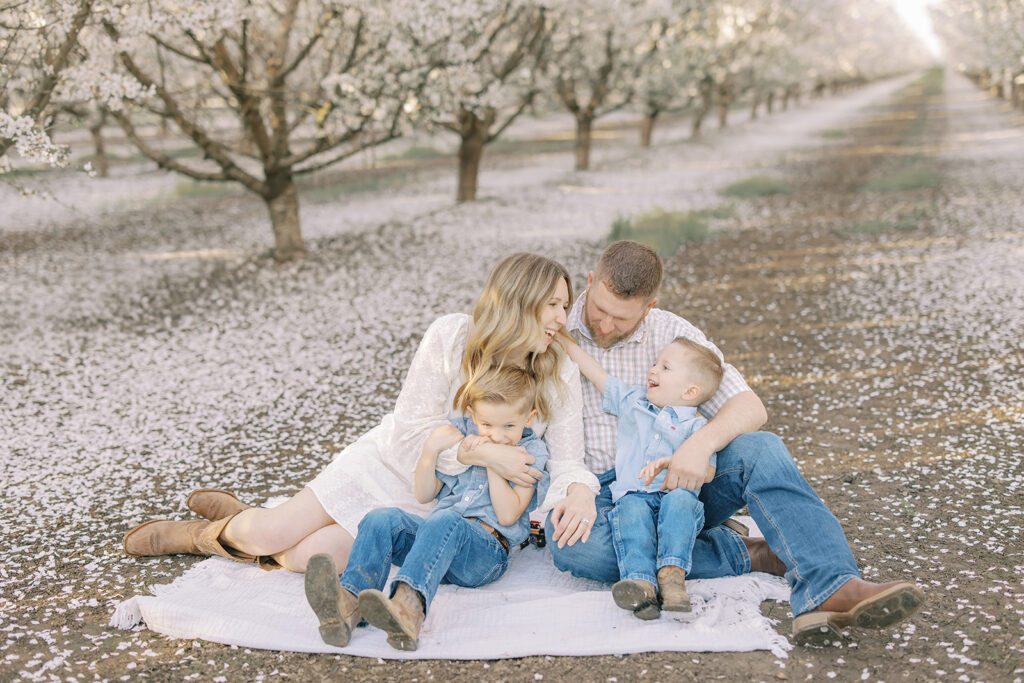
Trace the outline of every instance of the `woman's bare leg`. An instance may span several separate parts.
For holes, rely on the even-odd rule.
[[[320,553],[330,554],[334,560],[335,566],[338,572],[342,572],[346,565],[354,540],[353,536],[337,523],[321,528],[306,537],[294,546],[273,556],[277,562],[290,571],[301,573],[305,572],[308,561],[313,555]]]
[[[235,549],[254,556],[271,555],[290,549],[318,530],[335,524],[333,519],[328,515],[312,491],[307,487],[282,504],[273,508],[252,507],[239,513],[231,519],[220,535],[220,540]]]

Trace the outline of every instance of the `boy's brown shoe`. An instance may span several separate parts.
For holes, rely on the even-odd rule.
[[[677,566],[667,565],[658,570],[657,578],[661,601],[661,609],[668,611],[687,612],[691,611],[691,603],[685,585],[685,571]]]
[[[641,580],[619,580],[612,586],[613,599],[618,607],[632,611],[637,618],[644,620],[651,620],[660,618],[660,609],[657,595],[654,585],[647,581]]]
[[[305,594],[310,605],[320,622],[319,630],[324,643],[343,648],[349,643],[352,632],[361,620],[359,613],[357,597],[340,586],[339,577],[332,557],[327,554],[316,554],[308,561],[305,576]]]
[[[361,591],[358,596],[359,610],[368,623],[388,633],[387,642],[396,649],[411,651],[417,650],[419,631],[425,617],[423,600],[415,590],[403,582],[399,582],[392,598],[388,599],[380,590],[370,589]]]
[[[851,626],[875,629],[889,626],[913,614],[926,600],[923,591],[915,585],[905,581],[877,584],[854,578],[848,581],[816,610],[798,615],[793,622],[794,642],[799,645],[823,646],[843,641],[842,629]]]

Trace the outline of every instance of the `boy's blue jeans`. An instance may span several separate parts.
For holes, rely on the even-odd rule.
[[[691,569],[693,547],[699,531],[703,528],[704,519],[703,508],[695,493],[684,488],[665,492],[636,491],[623,495],[607,514],[611,528],[620,579],[643,580],[657,585],[656,574],[658,569],[670,565],[678,566],[689,574]]]
[[[746,505],[773,552],[785,563],[791,591],[791,605],[794,616],[812,610],[849,580],[860,575],[840,524],[805,480],[779,437],[765,431],[739,436],[718,453],[717,471],[713,481],[702,486],[698,497],[704,506],[705,526],[694,545],[692,569],[687,578],[709,578],[742,574],[750,571],[750,558],[740,536],[720,524]],[[612,508],[609,483],[614,480],[614,469],[598,477],[602,486],[596,502],[598,513],[588,541],[561,548],[549,542],[556,567],[578,576],[611,583],[620,579],[607,512]],[[547,539],[552,539],[554,531],[549,517],[546,526]]]
[[[468,587],[477,587],[495,581],[503,575],[508,566],[508,555],[495,537],[476,521],[467,519],[452,510],[438,511],[425,519],[396,508],[378,508],[367,513],[358,525],[358,531],[344,572],[340,578],[341,587],[356,595],[364,589],[384,590],[392,563],[401,567],[394,580],[404,582],[421,594],[428,609],[441,582]]]

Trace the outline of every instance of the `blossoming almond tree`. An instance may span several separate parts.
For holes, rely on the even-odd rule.
[[[95,0],[0,0],[0,171],[9,167],[5,154],[14,146],[24,158],[57,166],[65,164],[67,152],[53,143],[46,132],[52,113],[50,106],[54,92],[64,80],[68,66],[78,59],[78,39],[93,10]]]
[[[412,0],[331,2],[315,0],[196,0],[186,3],[175,0],[154,0],[144,3],[123,0],[107,7],[102,17],[102,36],[90,36],[91,63],[80,68],[75,84],[108,107],[135,147],[160,166],[198,180],[237,182],[266,202],[274,235],[274,257],[279,260],[297,259],[307,251],[301,235],[296,179],[402,135],[439,50],[450,37],[434,30],[440,25]],[[153,117],[170,121],[195,149],[199,158],[189,159],[167,152],[140,131]],[[106,75],[100,67],[106,54],[113,54]]]
[[[944,2],[931,8],[932,19],[950,58],[956,60],[960,69],[980,85],[1009,100],[1013,105],[1024,109],[1024,4],[1015,0],[944,0]]]
[[[450,0],[430,0],[428,10],[435,16],[444,17],[447,23],[443,33],[454,37],[442,50],[444,65],[431,71],[420,105],[422,116],[419,121],[431,127],[450,131],[459,136],[457,201],[475,200],[480,163],[485,145],[493,141],[526,110],[538,93],[536,70],[546,45],[547,25],[544,7],[531,0],[463,0],[456,13]]]
[[[637,78],[648,61],[655,59],[668,24],[674,13],[673,3],[668,0],[594,0],[586,3],[563,3],[553,10],[553,25],[550,50],[546,61],[546,74],[556,98],[576,119],[575,169],[583,170],[589,169],[590,149],[593,123],[598,118],[626,106],[633,97]]]

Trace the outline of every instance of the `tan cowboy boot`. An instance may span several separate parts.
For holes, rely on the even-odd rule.
[[[232,493],[217,489],[200,489],[192,492],[188,498],[186,504],[189,509],[199,516],[209,520],[217,520],[227,517],[231,517],[252,507],[239,501]],[[255,558],[257,566],[266,571],[281,569],[282,565],[271,556],[260,556]]]
[[[651,620],[660,618],[660,610],[655,586],[648,581],[640,580],[621,580],[613,585],[612,590],[613,598],[617,606],[630,611],[638,618],[644,620]]]
[[[183,553],[201,555],[215,555],[242,562],[253,562],[255,557],[223,545],[219,536],[233,516],[214,521],[182,521],[154,520],[135,527],[125,535],[123,543],[125,552],[132,556],[154,556]]]
[[[904,581],[899,581],[882,584],[867,582],[856,577],[848,581],[813,611],[803,613],[795,617],[793,624],[794,642],[799,645],[822,646],[841,642],[843,638],[842,629],[851,626],[874,629],[889,626],[913,614],[925,601],[924,592],[914,584]]]
[[[668,611],[687,612],[691,611],[691,603],[685,585],[685,572],[682,568],[672,565],[668,565],[659,569],[657,575],[658,587],[661,597],[661,609]]]
[[[358,607],[358,597],[339,585],[339,577],[332,557],[328,554],[317,554],[310,558],[305,573],[305,594],[310,605],[320,622],[319,630],[324,643],[344,648],[349,642],[353,631],[361,620]]]
[[[396,649],[411,651],[417,650],[419,631],[424,619],[424,602],[419,593],[403,582],[398,582],[394,595],[390,600],[379,590],[371,589],[360,591],[358,598],[359,611],[370,624],[388,633],[387,642]]]
[[[234,515],[252,506],[240,502],[233,494],[226,491],[215,489],[200,489],[194,491],[189,495],[186,504],[189,509],[200,517],[210,520],[217,520]]]

